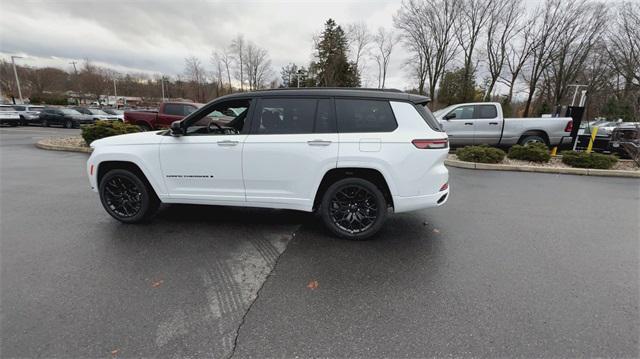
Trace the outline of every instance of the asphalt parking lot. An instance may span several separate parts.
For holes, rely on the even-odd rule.
[[[640,357],[639,266],[640,181],[633,179],[450,169],[452,196],[443,208],[392,216],[378,238],[368,242],[352,242],[331,238],[310,214],[287,211],[173,205],[163,208],[152,224],[124,225],[112,220],[101,207],[97,195],[89,190],[85,172],[86,154],[39,150],[32,145],[38,138],[79,132],[75,130],[30,127],[0,129],[0,217],[2,357],[450,357]]]

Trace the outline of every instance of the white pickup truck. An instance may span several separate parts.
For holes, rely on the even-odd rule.
[[[516,144],[525,144],[535,142],[542,142],[549,146],[572,143],[570,135],[573,124],[572,118],[568,117],[514,118],[504,118],[501,103],[482,102],[480,103],[465,103],[453,105],[437,111],[433,113],[436,118],[448,135],[451,146],[477,145],[482,144],[497,146],[510,146]]]

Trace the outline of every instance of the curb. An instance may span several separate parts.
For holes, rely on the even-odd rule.
[[[35,146],[41,149],[47,150],[60,151],[77,152],[86,153],[90,153],[94,150],[90,147],[65,146],[59,145],[54,145],[46,143],[45,144],[46,140],[40,140],[35,143]]]
[[[595,169],[571,168],[546,167],[528,166],[505,165],[499,164],[491,164],[468,162],[458,160],[446,159],[444,164],[453,167],[470,169],[485,170],[514,171],[525,172],[551,173],[560,174],[566,174],[592,176],[621,177],[640,178],[640,171],[609,170]]]

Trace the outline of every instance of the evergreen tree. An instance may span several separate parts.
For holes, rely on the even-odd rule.
[[[360,86],[360,81],[355,64],[349,62],[347,58],[348,44],[347,38],[343,30],[333,19],[328,19],[325,24],[325,28],[316,46],[316,60],[315,64],[317,71],[316,82],[318,86],[325,87],[356,87]]]
[[[447,71],[444,75],[442,81],[441,81],[437,99],[440,104],[448,105],[474,101],[476,96],[475,83],[472,76],[470,79],[466,75],[466,71],[463,67],[452,71]]]

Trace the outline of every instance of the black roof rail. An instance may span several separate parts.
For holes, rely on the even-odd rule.
[[[282,88],[264,89],[254,91],[271,91],[294,90],[350,90],[367,91],[390,92],[399,93],[403,93],[404,91],[398,89],[392,88],[381,89],[377,88],[372,88],[350,87],[286,87]]]

